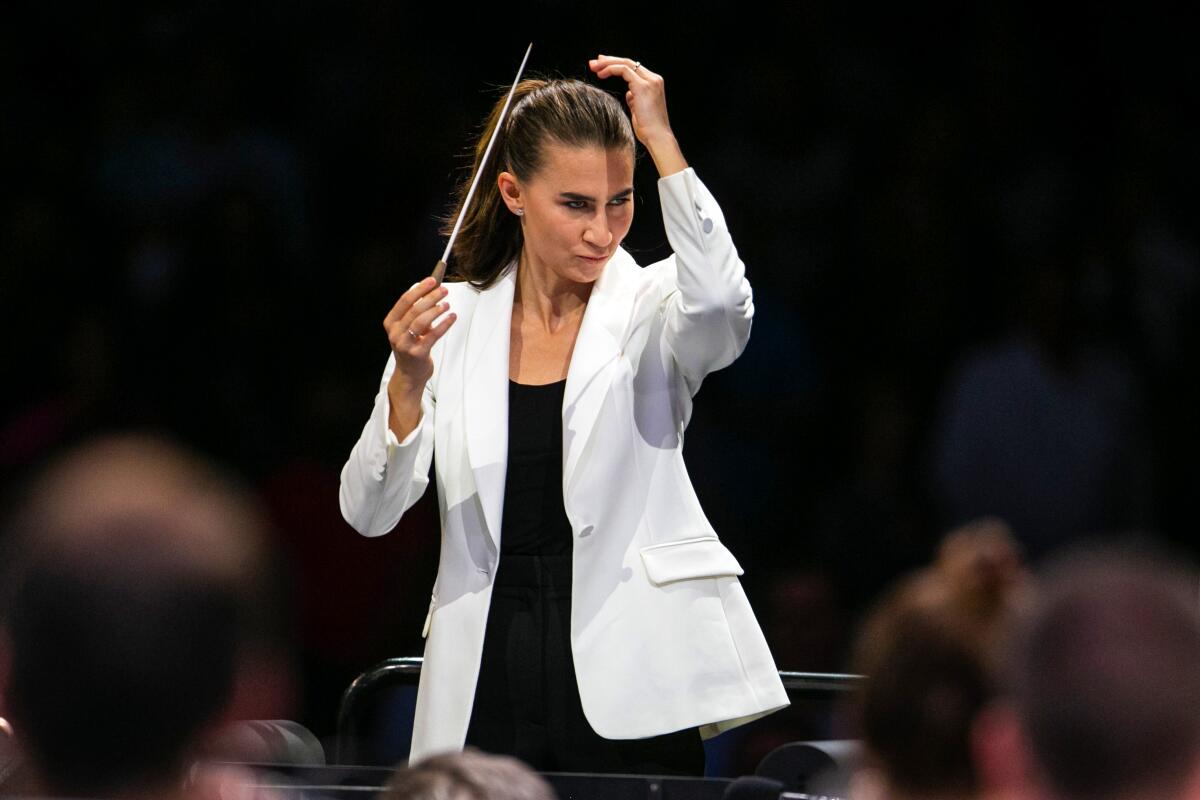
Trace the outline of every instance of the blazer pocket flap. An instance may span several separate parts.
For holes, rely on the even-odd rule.
[[[642,548],[640,552],[648,579],[655,585],[661,585],[675,581],[706,577],[741,576],[743,570],[731,552],[714,536],[663,543]]]

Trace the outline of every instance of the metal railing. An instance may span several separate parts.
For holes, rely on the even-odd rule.
[[[359,712],[363,698],[382,685],[417,682],[423,665],[423,657],[397,657],[385,660],[360,674],[345,691],[340,702],[337,720],[337,742],[335,750],[336,763],[344,763],[344,758],[348,753],[347,744],[350,740],[350,727]],[[858,690],[865,680],[864,676],[852,674],[780,671],[779,675],[786,690],[790,692],[843,693]]]

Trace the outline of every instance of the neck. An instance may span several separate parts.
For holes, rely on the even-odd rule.
[[[527,252],[522,252],[518,267],[514,303],[515,309],[526,322],[535,321],[548,331],[552,332],[581,317],[585,309],[594,284],[569,281],[556,275],[549,269],[534,262]]]

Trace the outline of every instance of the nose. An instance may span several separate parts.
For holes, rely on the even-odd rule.
[[[612,240],[613,236],[608,224],[607,215],[603,210],[593,215],[592,220],[584,231],[583,240],[589,244],[606,249]]]

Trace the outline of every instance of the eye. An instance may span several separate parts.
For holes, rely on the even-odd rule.
[[[587,201],[577,200],[571,200],[564,203],[565,206],[573,210],[582,210],[588,206]]]
[[[630,201],[631,197],[625,196],[610,201],[610,205],[618,206],[626,204]]]

